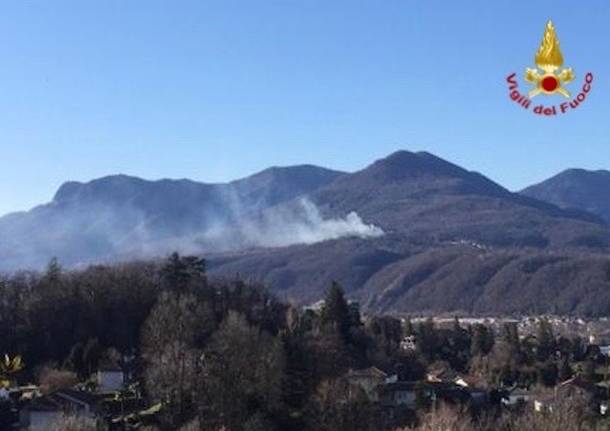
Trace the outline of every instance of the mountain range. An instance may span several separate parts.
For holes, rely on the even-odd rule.
[[[493,314],[498,313],[543,313],[598,315],[610,312],[610,207],[606,198],[610,172],[570,170],[515,194],[481,175],[462,168],[429,153],[400,151],[377,161],[359,171],[346,173],[308,165],[269,169],[244,179],[222,184],[208,184],[185,180],[148,181],[123,175],[106,177],[86,183],[68,182],[61,186],[51,202],[25,212],[0,217],[0,269],[40,268],[54,255],[67,266],[161,256],[175,250],[206,255],[212,276],[229,277],[240,276],[265,283],[281,297],[303,304],[318,301],[333,279],[343,284],[351,298],[358,300],[366,310],[381,312]]]

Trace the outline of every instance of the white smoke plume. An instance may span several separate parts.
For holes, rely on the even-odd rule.
[[[280,247],[298,244],[311,244],[327,240],[336,239],[346,237],[373,238],[378,237],[384,234],[382,229],[374,225],[365,223],[357,213],[351,212],[343,218],[332,218],[324,219],[316,205],[308,199],[302,197],[297,205],[289,208],[274,208],[265,212],[261,218],[253,220],[242,217],[235,225],[222,224],[209,230],[203,235],[205,240],[210,240],[215,243],[222,243],[223,239],[235,241],[243,246],[256,247]]]
[[[33,231],[30,223],[15,224],[5,217],[4,224],[0,222],[0,231],[9,235],[0,235],[0,271],[25,268],[40,269],[53,257],[58,257],[60,261],[68,266],[143,258],[161,257],[175,251],[185,254],[203,254],[234,251],[258,247],[280,247],[298,244],[309,244],[346,237],[375,238],[384,234],[382,229],[374,225],[365,223],[357,213],[352,212],[343,217],[324,218],[316,205],[305,197],[290,204],[260,210],[250,202],[245,206],[233,192],[228,192],[223,198],[223,210],[216,216],[211,215],[210,209],[202,209],[201,218],[206,221],[199,228],[187,227],[179,235],[159,227],[155,218],[144,214],[139,208],[126,206],[119,208],[100,205],[73,208],[55,215],[51,205],[37,210],[40,227]],[[25,220],[34,218],[34,214],[29,214]]]

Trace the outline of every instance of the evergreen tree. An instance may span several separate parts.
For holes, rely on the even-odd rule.
[[[45,280],[50,283],[56,283],[60,280],[63,270],[63,269],[57,257],[53,257],[47,265],[44,277]]]
[[[432,319],[429,318],[419,324],[417,335],[417,343],[416,343],[418,351],[429,361],[433,361],[438,353],[438,342],[439,338]]]
[[[518,328],[516,323],[510,322],[512,323],[505,323],[503,327],[503,340],[515,355],[520,352],[520,341],[518,333]]]
[[[471,355],[474,356],[486,355],[492,350],[494,343],[494,336],[492,330],[486,326],[482,324],[475,324],[471,330],[472,334],[471,341]]]
[[[536,340],[537,338],[537,360],[541,362],[547,361],[554,353],[556,344],[555,339],[551,325],[546,318],[541,318],[538,325]]]
[[[207,285],[206,272],[206,263],[204,259],[193,256],[187,256],[181,257],[177,252],[173,252],[168,258],[165,264],[161,270],[161,277],[168,289],[178,293],[183,293],[193,287],[194,281],[203,286]]]
[[[565,357],[562,357],[559,363],[558,372],[558,381],[561,382],[565,381],[572,377],[572,370],[570,366],[569,360],[567,356],[563,356]]]
[[[406,336],[410,336],[415,334],[415,331],[411,321],[410,317],[407,317],[405,321],[404,328],[404,335]]]
[[[546,362],[538,365],[537,374],[538,372],[538,382],[546,386],[550,387],[554,386],[557,382],[558,378],[558,369],[556,364],[550,360]]]
[[[351,321],[350,310],[344,294],[343,289],[338,282],[333,281],[331,287],[327,292],[321,314],[321,323],[326,326],[331,325],[346,339],[349,337],[349,332]]]
[[[584,380],[588,382],[594,382],[596,379],[596,370],[595,362],[591,359],[587,359],[583,362],[582,366],[581,375]]]

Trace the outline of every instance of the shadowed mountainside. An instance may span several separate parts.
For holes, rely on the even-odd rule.
[[[595,214],[610,223],[610,172],[605,170],[591,171],[580,169],[568,169],[538,184],[533,185],[521,191],[522,195],[550,203],[562,208],[573,208]]]
[[[357,239],[324,242],[306,247],[300,246],[221,256],[212,259],[212,273],[227,276],[238,273],[266,283],[284,297],[308,304],[319,299],[332,280],[338,280],[369,310],[389,312],[446,312],[457,311],[480,314],[557,312],[562,313],[599,314],[610,310],[610,260],[604,254],[608,246],[608,228],[602,220],[585,212],[560,209],[556,206],[510,192],[477,173],[470,172],[427,153],[398,152],[378,161],[361,171],[346,175],[312,193],[311,198],[328,217],[355,211],[366,221],[381,227],[387,233],[382,237],[364,241]]]

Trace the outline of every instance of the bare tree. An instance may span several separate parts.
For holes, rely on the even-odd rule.
[[[47,367],[43,367],[39,374],[39,379],[40,387],[43,393],[49,393],[56,390],[69,388],[77,384],[79,380],[77,376],[74,372]]]
[[[166,407],[163,411],[164,421],[168,426],[175,426],[187,418],[193,402],[197,367],[201,352],[198,348],[215,326],[213,311],[201,303],[191,294],[164,293],[158,301],[144,325],[142,339],[142,351],[146,364],[144,379],[146,390],[153,402],[163,402]]]
[[[95,420],[89,418],[65,415],[56,421],[49,425],[44,428],[44,431],[97,431]]]
[[[214,335],[202,358],[202,370],[200,382],[202,391],[202,418],[213,418],[213,424],[226,426],[233,431],[242,430],[252,414],[257,413],[266,414],[280,409],[282,381],[285,365],[285,355],[280,341],[256,327],[249,325],[243,316],[235,312],[230,312],[218,331]]]

